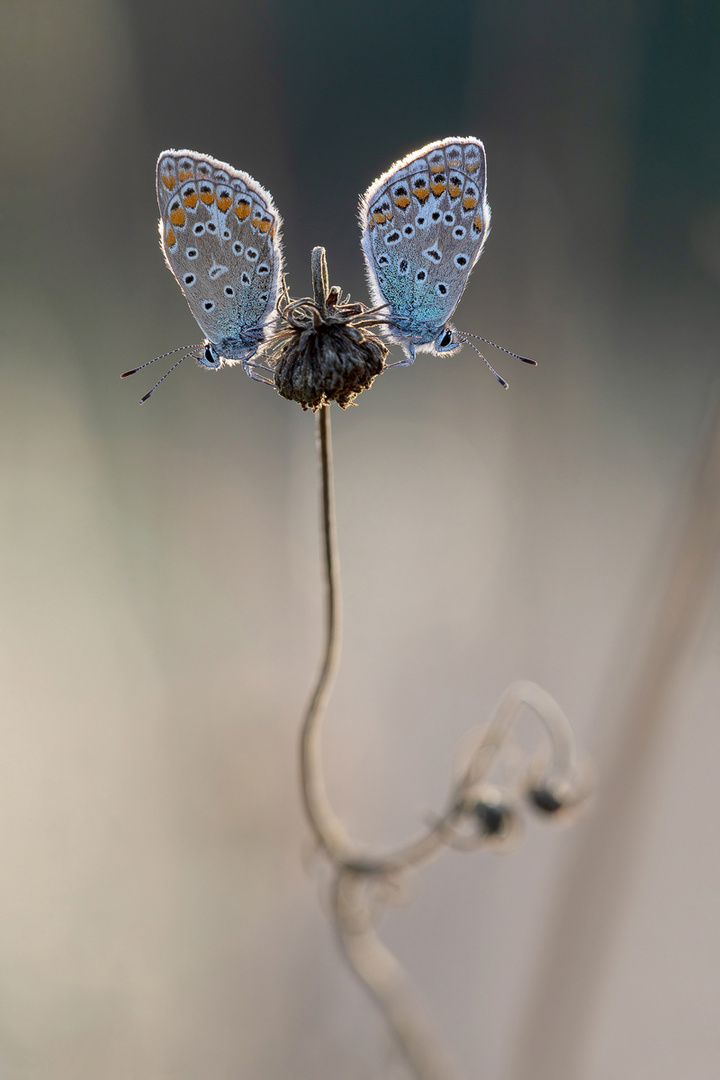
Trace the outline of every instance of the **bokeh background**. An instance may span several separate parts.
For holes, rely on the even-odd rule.
[[[407,1077],[379,1018],[336,954],[309,854],[296,781],[296,734],[322,641],[314,418],[234,370],[208,374],[187,363],[140,409],[155,368],[121,384],[119,373],[199,335],[157,246],[154,164],[161,149],[194,147],[248,171],[272,192],[285,220],[286,263],[294,295],[308,292],[310,247],[326,244],[332,280],[366,298],[356,214],[358,194],[398,157],[438,137],[474,133],[486,142],[494,230],[457,314],[458,325],[539,359],[534,370],[498,353],[491,357],[512,385],[504,394],[471,350],[388,373],[346,413],[333,412],[346,613],[345,655],[325,734],[328,789],[356,836],[383,846],[403,839],[426,809],[443,805],[455,749],[468,727],[484,722],[508,682],[531,677],[556,696],[599,765],[599,792],[593,813],[568,832],[529,826],[526,844],[510,856],[449,854],[419,874],[413,905],[390,915],[382,932],[415,978],[425,1005],[468,1076],[516,1080],[713,1077],[720,1052],[719,600],[713,575],[652,736],[641,791],[622,820],[598,835],[630,717],[628,701],[678,540],[693,465],[718,397],[720,249],[720,8],[714,0],[431,2],[294,0],[4,0],[0,13],[2,576],[2,729],[0,737],[0,1076],[9,1080],[211,1080]],[[579,965],[556,947],[570,912],[590,941],[586,904],[596,887],[616,897],[599,958]]]

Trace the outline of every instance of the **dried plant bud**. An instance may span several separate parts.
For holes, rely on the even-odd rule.
[[[558,824],[565,824],[586,808],[594,785],[592,769],[588,762],[583,762],[570,778],[537,776],[531,778],[526,790],[525,796],[531,808],[539,815]]]
[[[275,363],[275,384],[280,395],[313,410],[334,401],[344,408],[352,404],[356,396],[371,385],[374,379],[383,369],[387,349],[372,333],[349,324],[322,324],[316,328],[297,329],[283,347]]]
[[[514,815],[512,809],[500,801],[485,799],[476,801],[473,811],[483,835],[494,837],[498,837],[507,833],[511,826]]]
[[[545,814],[552,815],[558,812],[565,806],[565,802],[559,796],[550,786],[533,788],[528,791],[528,798],[535,809],[540,811]]]
[[[371,385],[377,375],[384,369],[387,346],[368,329],[381,321],[361,303],[349,303],[337,287],[328,288],[324,249],[316,248],[313,252],[313,275],[314,297],[293,301],[286,296],[279,307],[280,327],[270,342],[266,355],[273,365],[276,388],[282,397],[299,402],[303,408],[315,410],[334,401],[344,408],[352,404],[356,396]]]

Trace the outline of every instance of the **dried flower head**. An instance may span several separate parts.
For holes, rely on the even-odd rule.
[[[356,396],[371,385],[377,375],[384,369],[387,346],[369,330],[382,321],[362,303],[349,303],[337,287],[329,288],[324,248],[315,248],[312,253],[313,297],[293,301],[285,294],[278,306],[280,326],[264,355],[273,364],[275,385],[281,396],[299,402],[303,408],[315,410],[334,401],[344,408],[352,404]]]

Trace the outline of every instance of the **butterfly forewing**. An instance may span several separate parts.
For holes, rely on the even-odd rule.
[[[483,144],[475,138],[450,138],[429,144],[399,161],[370,186],[361,201],[362,244],[367,263],[370,287],[377,304],[387,305],[388,337],[404,346],[411,340],[417,349],[430,348],[456,307],[489,232],[490,212],[486,197],[486,162]]]
[[[281,221],[270,195],[249,175],[212,158],[189,151],[169,150],[160,155],[157,166],[157,190],[160,213],[161,246],[167,261],[203,333],[229,363],[246,358],[248,349],[260,344],[273,317],[283,267],[279,234]]]

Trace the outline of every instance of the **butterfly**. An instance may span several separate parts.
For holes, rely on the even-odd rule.
[[[472,137],[452,137],[431,143],[399,160],[367,189],[360,202],[361,243],[366,262],[369,288],[378,309],[386,309],[385,336],[404,350],[407,358],[399,363],[412,364],[418,352],[428,351],[436,355],[456,353],[474,335],[459,331],[449,323],[489,234],[491,216],[486,191],[486,156],[482,141]],[[531,365],[536,363],[483,338],[477,338]],[[475,349],[504,388],[508,385],[482,355]]]
[[[141,400],[145,401],[174,368],[197,349],[202,351],[194,358],[209,370],[241,363],[247,375],[269,383],[259,372],[263,366],[252,362],[271,330],[282,276],[281,219],[270,194],[249,175],[211,157],[187,150],[161,152],[156,167],[157,196],[160,213],[160,243],[167,265],[175,277],[206,340],[200,346],[184,346],[162,355],[188,350]],[[148,365],[144,364],[123,374],[123,378]]]
[[[466,344],[474,348],[504,388],[507,384],[468,338],[475,337],[531,365],[536,362],[470,333],[459,331],[449,322],[487,238],[491,221],[486,192],[486,159],[483,144],[476,137],[452,138],[435,141],[401,159],[369,187],[360,202],[362,241],[370,289],[386,338],[403,348],[406,358],[400,364],[412,364],[418,351],[452,354]],[[206,340],[199,345],[182,346],[122,374],[126,378],[166,355],[184,353],[140,401],[145,402],[165,378],[189,355],[209,370],[241,363],[247,375],[274,386],[274,371],[256,359],[274,331],[283,267],[280,237],[281,220],[270,194],[251,176],[209,156],[186,150],[161,152],[156,171],[161,249]]]

